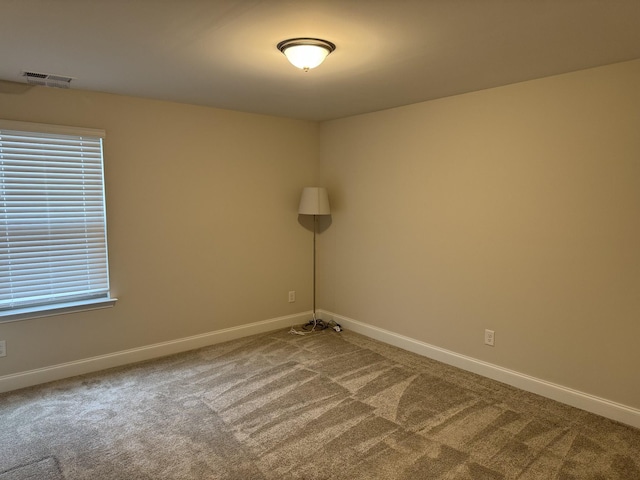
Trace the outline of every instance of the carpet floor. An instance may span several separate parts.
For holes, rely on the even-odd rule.
[[[640,479],[640,430],[629,427],[381,343],[348,331],[340,333],[327,330],[300,337],[281,331],[254,336],[156,360],[50,383],[0,395],[0,480],[115,480],[200,479],[243,480],[300,479],[316,480],[413,479],[489,480],[498,479],[552,479],[567,480]]]

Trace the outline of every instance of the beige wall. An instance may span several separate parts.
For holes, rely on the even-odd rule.
[[[112,293],[120,299],[114,308],[88,312],[0,324],[0,338],[7,341],[8,356],[0,360],[0,376],[302,312],[311,309],[310,233],[297,222],[297,203],[302,186],[313,184],[317,174],[318,148],[318,124],[312,123],[106,94],[39,88],[26,89],[6,84],[0,90],[0,118],[106,129],[105,154],[108,231]],[[288,290],[298,290],[297,303],[290,304],[287,300]]]
[[[310,235],[295,219],[300,187],[320,182],[329,188],[333,213],[319,239],[319,307],[453,351],[640,409],[640,382],[636,381],[640,355],[640,139],[640,60],[339,120],[321,124],[97,93],[0,85],[0,118],[106,129],[106,180],[112,291],[121,300],[112,309],[0,324],[0,338],[6,340],[9,356],[0,359],[0,376],[301,312],[311,306]],[[483,346],[484,328],[496,330],[496,347]],[[289,289],[299,292],[296,304],[286,303]]]
[[[321,182],[328,187],[332,203],[332,224],[320,237],[322,278],[319,304],[327,310],[472,357],[640,409],[640,161],[640,60],[324,123],[321,128]],[[496,331],[496,347],[483,346],[484,328]]]

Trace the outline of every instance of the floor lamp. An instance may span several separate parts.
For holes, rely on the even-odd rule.
[[[303,328],[310,328],[313,330],[317,327],[323,329],[327,327],[324,321],[316,319],[316,245],[317,223],[317,215],[330,215],[330,209],[327,191],[324,187],[305,187],[302,192],[299,206],[298,213],[302,215],[313,215],[313,309],[313,314],[312,318]]]

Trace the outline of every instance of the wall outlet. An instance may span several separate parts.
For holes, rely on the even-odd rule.
[[[291,303],[295,302],[296,300],[296,292],[294,291],[289,291],[288,296],[288,302]]]
[[[0,357],[5,357],[6,355],[6,341],[4,340],[0,340]]]
[[[495,332],[492,330],[486,329],[485,332],[484,342],[485,344],[490,346],[494,346],[495,340]]]

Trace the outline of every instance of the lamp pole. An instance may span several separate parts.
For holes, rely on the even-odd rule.
[[[314,326],[317,324],[316,313],[316,243],[317,221],[317,215],[314,214],[313,217],[313,312],[312,319]]]

